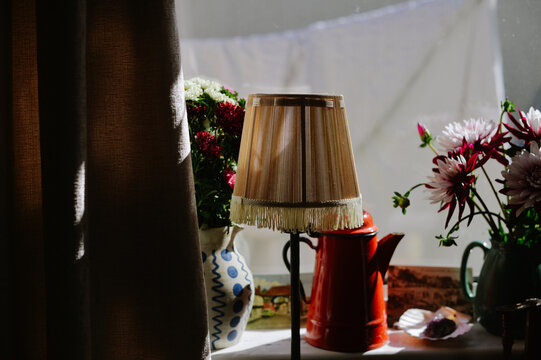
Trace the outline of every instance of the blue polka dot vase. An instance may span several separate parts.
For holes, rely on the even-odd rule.
[[[243,229],[237,226],[206,229],[199,231],[206,290],[211,350],[216,350],[225,348],[238,343],[245,329],[254,300],[254,283],[252,274],[247,266],[244,258],[235,248],[234,243],[236,235]]]

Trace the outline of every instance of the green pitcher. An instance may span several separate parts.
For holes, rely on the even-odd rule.
[[[499,306],[512,305],[533,297],[541,297],[541,245],[529,247],[523,245],[509,244],[492,238],[490,246],[486,243],[477,241],[472,242],[465,248],[462,259],[460,272],[463,293],[468,301],[473,302],[474,308],[474,319],[493,335],[502,335],[502,321],[501,314],[496,310]],[[479,276],[475,296],[469,288],[466,269],[470,252],[475,247],[481,248],[484,253],[484,262]],[[525,314],[518,313],[515,317],[512,328],[514,338],[523,338],[525,334]]]

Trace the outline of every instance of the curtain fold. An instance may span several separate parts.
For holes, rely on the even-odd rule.
[[[189,144],[185,142],[187,126],[183,105],[182,82],[174,15],[174,1],[82,0],[13,0],[7,7],[8,26],[2,33],[2,52],[11,55],[2,65],[2,116],[8,120],[2,122],[0,169],[2,169],[0,215],[6,226],[2,231],[2,248],[8,252],[9,295],[7,304],[10,359],[203,359],[209,357],[206,307],[198,235]]]
[[[47,358],[68,358],[90,360],[91,356],[89,305],[89,257],[78,253],[85,249],[89,240],[85,233],[85,220],[78,218],[77,212],[84,212],[85,180],[78,173],[86,160],[87,147],[86,140],[86,100],[85,35],[86,31],[85,0],[66,1],[36,1],[38,105],[40,139],[42,203],[46,294],[46,316]]]

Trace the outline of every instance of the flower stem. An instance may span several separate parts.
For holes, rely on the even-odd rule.
[[[417,184],[408,190],[405,194],[405,196],[409,196],[410,192],[417,188],[421,186],[423,186],[426,184],[424,183],[421,183]]]
[[[428,144],[429,148],[437,155],[435,156],[439,156],[439,154],[435,148],[433,146],[431,142],[429,143]]]
[[[483,215],[484,218],[487,219],[487,215],[490,215],[495,216],[501,220],[505,222],[505,220],[498,214],[487,211],[480,210],[480,211],[473,213],[472,217],[473,216],[478,215]],[[469,218],[467,217],[463,217],[463,218],[457,221],[450,229],[447,235],[448,238],[452,232],[458,230],[458,225],[465,220]],[[476,206],[478,207],[477,203]]]
[[[473,202],[475,207],[480,211],[476,213],[473,214],[481,214],[484,218],[485,220],[493,230],[495,225],[487,215],[485,210],[483,210],[475,200],[472,199]],[[464,218],[460,220],[462,221]]]
[[[502,213],[506,219],[507,220],[505,209],[502,202],[501,201],[495,188],[484,166],[481,167],[481,168],[492,190],[497,200],[501,210],[502,210]]]
[[[479,207],[479,205],[473,199],[471,200],[475,203],[474,204],[480,211],[484,211],[483,215],[488,223],[492,230],[497,233],[498,232],[498,228],[490,215],[494,214],[495,213],[491,213],[483,200],[479,195],[474,187],[471,188],[473,194],[478,198],[483,208]],[[498,217],[500,217],[499,214]]]

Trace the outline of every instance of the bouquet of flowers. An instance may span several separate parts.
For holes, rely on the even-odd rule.
[[[204,229],[231,225],[229,216],[231,197],[235,182],[236,168],[244,119],[245,107],[245,99],[239,98],[238,93],[224,87],[216,82],[198,78],[193,78],[185,82],[186,106],[190,131],[191,153],[198,213],[199,228]]]
[[[502,108],[499,124],[482,118],[465,120],[461,123],[455,122],[447,125],[442,134],[435,141],[439,150],[433,144],[434,140],[429,130],[419,123],[418,130],[422,146],[431,149],[434,153],[432,174],[425,183],[417,184],[404,194],[395,192],[393,198],[393,207],[400,207],[404,215],[410,203],[409,196],[412,190],[423,185],[430,194],[431,203],[440,203],[439,211],[448,211],[445,225],[446,229],[454,213],[458,208],[458,218],[445,236],[436,236],[440,241],[440,246],[456,245],[454,233],[459,230],[459,225],[465,220],[468,226],[474,216],[482,216],[489,225],[489,232],[493,240],[529,246],[541,244],[541,154],[539,148],[541,141],[541,112],[531,107],[527,113],[523,112],[507,99],[501,106]],[[477,180],[481,173],[486,177],[489,185],[497,200],[499,209],[489,209],[477,190]],[[484,166],[489,161],[497,161],[503,168],[500,179],[491,179]],[[507,113],[507,122],[503,119]],[[464,214],[466,207],[468,214]]]

